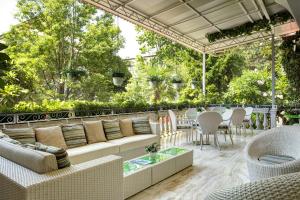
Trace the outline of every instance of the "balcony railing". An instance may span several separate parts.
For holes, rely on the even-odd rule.
[[[152,121],[158,121],[160,124],[161,130],[163,134],[168,134],[171,129],[170,120],[166,110],[162,109],[158,111],[129,112],[122,112],[121,110],[105,109],[107,110],[79,111],[65,111],[53,112],[31,113],[0,114],[0,126],[5,127],[32,127],[43,126],[43,124],[60,124],[75,123],[79,123],[86,120],[105,119],[114,119],[118,118],[121,119],[123,118],[143,116],[149,115]],[[255,105],[252,116],[252,120],[253,124],[256,129],[266,129],[270,128],[270,113],[271,105]],[[179,123],[183,123],[185,119],[185,113],[187,108],[182,109],[173,109],[177,116]],[[215,105],[209,105],[210,108],[214,107],[225,106],[223,105]],[[240,105],[230,105],[230,107],[241,107]],[[227,104],[226,107],[229,107]]]

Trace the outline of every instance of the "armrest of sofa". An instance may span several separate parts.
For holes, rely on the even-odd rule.
[[[111,155],[86,162],[59,170],[54,171],[44,174],[39,174],[1,157],[0,158],[0,194],[4,199],[17,200],[44,200],[57,199],[55,200],[68,199],[78,200],[87,199],[91,200],[102,199],[114,199],[119,200],[123,199],[123,164],[122,157]]]
[[[224,189],[216,191],[208,195],[205,199],[208,200],[229,200],[227,199],[241,200],[245,199],[258,200],[265,199],[263,200],[286,199],[300,199],[300,174],[299,172],[293,173],[270,178],[244,184],[231,188]]]
[[[156,122],[150,122],[150,126],[151,128],[152,134],[154,134],[160,137],[161,131],[160,127],[160,123]]]

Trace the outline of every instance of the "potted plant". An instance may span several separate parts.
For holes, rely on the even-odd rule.
[[[148,81],[151,87],[157,87],[158,84],[162,81],[160,77],[161,76],[155,75],[150,76],[148,77]]]
[[[146,152],[149,153],[151,159],[155,159],[156,155],[156,154],[159,150],[160,149],[160,145],[157,143],[153,143],[150,145],[145,147]]]
[[[115,72],[112,74],[113,80],[113,84],[117,86],[121,86],[123,84],[125,75],[123,72]]]
[[[181,88],[183,84],[183,82],[181,78],[179,77],[173,77],[172,80],[173,87],[177,90]]]
[[[196,89],[198,81],[197,83],[197,81],[193,79],[191,83],[191,87],[192,89]]]

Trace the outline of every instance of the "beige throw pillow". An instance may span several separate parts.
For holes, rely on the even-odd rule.
[[[60,148],[67,149],[67,146],[63,136],[62,130],[60,126],[54,126],[50,127],[36,128],[35,130],[37,142],[50,146],[58,147]]]
[[[104,142],[107,141],[103,128],[102,121],[85,121],[87,122],[83,122],[83,124],[85,131],[86,136],[89,144],[100,142]]]
[[[132,123],[132,119],[123,119],[118,122],[120,122],[120,126],[121,132],[123,136],[133,136],[134,134]]]

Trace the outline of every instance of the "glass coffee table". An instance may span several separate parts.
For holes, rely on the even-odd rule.
[[[125,198],[127,198],[163,180],[176,173],[193,164],[193,151],[180,147],[171,147],[160,151],[154,155],[146,155],[129,160],[124,162],[123,166],[124,180],[124,190]]]

